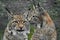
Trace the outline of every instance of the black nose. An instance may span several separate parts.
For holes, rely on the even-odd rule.
[[[21,31],[23,27],[20,27]]]

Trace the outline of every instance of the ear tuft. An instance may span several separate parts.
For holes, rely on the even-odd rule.
[[[9,14],[10,12],[8,9],[8,8],[5,7],[5,8],[8,12]]]
[[[8,19],[10,19],[13,15],[13,13],[6,7],[5,6],[5,10],[7,10]]]

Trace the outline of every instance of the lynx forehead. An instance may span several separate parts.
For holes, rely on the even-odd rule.
[[[13,18],[21,20],[23,20],[23,16],[21,15],[14,15]]]

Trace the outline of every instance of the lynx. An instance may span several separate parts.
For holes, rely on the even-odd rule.
[[[43,13],[42,12],[38,18],[40,23],[40,25],[38,25],[37,29],[35,31],[32,36],[31,40],[57,40],[57,34],[55,26],[52,20],[47,12]]]
[[[6,28],[4,33],[3,40],[28,40],[27,34],[31,33],[30,32],[30,26],[28,25],[30,25],[28,21],[26,20],[25,19],[23,15],[22,14],[18,15],[17,14],[13,15],[12,16],[12,11],[11,13],[6,7],[6,9],[9,13],[8,14],[10,17],[9,21],[7,25],[7,28]]]

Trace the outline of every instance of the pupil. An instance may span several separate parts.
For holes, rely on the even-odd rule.
[[[18,21],[13,21],[16,23],[18,23]]]

